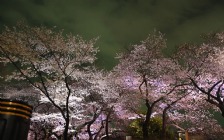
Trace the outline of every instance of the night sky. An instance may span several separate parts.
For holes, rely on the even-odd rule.
[[[143,40],[155,29],[164,33],[168,44],[168,53],[172,51],[176,44],[187,42],[197,42],[200,38],[200,34],[224,30],[224,0],[0,0],[0,31],[6,25],[10,26],[15,25],[17,21],[24,20],[32,26],[35,25],[43,25],[51,27],[55,26],[59,29],[64,29],[67,33],[71,32],[75,35],[79,34],[85,39],[100,37],[96,45],[100,49],[98,65],[108,69],[112,68],[116,62],[114,59],[115,54],[125,50],[129,45],[138,43]]]

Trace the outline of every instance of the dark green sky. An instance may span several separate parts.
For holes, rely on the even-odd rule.
[[[224,30],[224,0],[0,0],[0,30],[2,30],[4,25],[15,25],[17,21],[23,19],[31,25],[38,25],[55,26],[68,32],[81,35],[86,39],[90,39],[96,37],[100,37],[97,44],[101,51],[99,55],[99,64],[106,68],[111,68],[115,63],[113,58],[117,52],[121,52],[122,51],[131,44],[135,44],[146,38],[149,33],[156,29],[164,33],[168,43],[169,50],[172,50],[176,44],[186,42],[199,40],[199,34],[206,33],[213,31],[217,31]]]

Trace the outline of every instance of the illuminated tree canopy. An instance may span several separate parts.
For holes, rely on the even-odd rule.
[[[104,135],[109,139],[111,133],[118,131],[125,131],[129,126],[130,120],[135,119],[139,119],[142,123],[141,127],[142,137],[146,139],[152,135],[149,131],[152,118],[157,117],[161,118],[162,122],[161,138],[165,139],[168,126],[177,126],[183,128],[187,131],[209,135],[216,133],[223,133],[223,129],[214,118],[210,110],[220,111],[224,118],[223,76],[224,70],[223,56],[224,36],[223,32],[211,34],[204,36],[204,42],[200,44],[183,44],[178,46],[175,53],[169,57],[164,55],[163,50],[167,48],[166,40],[161,32],[154,31],[143,41],[138,44],[130,46],[130,50],[117,55],[118,63],[111,71],[104,71],[94,66],[98,50],[95,46],[97,39],[86,41],[79,36],[75,36],[58,31],[54,28],[50,29],[45,27],[31,27],[21,22],[14,27],[6,27],[4,31],[0,34],[0,62],[5,65],[12,64],[15,69],[2,77],[6,81],[19,81],[26,82],[29,86],[30,91],[35,90],[34,94],[38,94],[37,101],[31,122],[31,127],[29,135],[29,139],[83,139],[96,140]],[[13,90],[9,92],[14,92],[17,90]]]

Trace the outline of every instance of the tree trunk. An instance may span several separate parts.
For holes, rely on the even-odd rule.
[[[166,117],[167,111],[170,107],[171,106],[167,106],[163,111],[162,118],[162,139],[165,140],[166,140],[166,133],[167,119],[167,115]]]
[[[65,121],[66,121],[65,128],[63,134],[63,140],[68,140],[68,136],[69,122],[69,118],[66,118]]]
[[[97,140],[100,133],[104,127],[103,121],[101,121],[101,126],[99,130],[95,135],[94,140]]]
[[[93,135],[95,135],[91,133],[91,126],[96,120],[101,113],[101,110],[99,114],[95,113],[97,112],[97,108],[96,111],[94,113],[92,120],[89,121],[85,123],[87,126],[87,132],[89,136],[89,140],[93,140]]]
[[[93,140],[93,137],[91,132],[91,128],[92,122],[90,122],[87,126],[87,132],[89,136],[89,140]]]
[[[106,118],[105,127],[106,139],[109,140],[109,119],[112,112],[112,106],[109,110],[109,111]]]
[[[142,126],[143,138],[146,140],[149,138],[148,132],[149,130],[149,123],[151,118],[152,110],[152,106],[150,106],[149,101],[148,99],[145,99],[146,103],[145,102],[147,109],[147,111],[145,121],[144,121]]]

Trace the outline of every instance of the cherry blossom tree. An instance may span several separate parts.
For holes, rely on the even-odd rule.
[[[76,78],[81,79],[76,82],[75,91],[71,95],[69,104],[69,108],[71,120],[69,125],[69,129],[68,136],[72,137],[76,137],[82,139],[86,139],[93,140],[98,139],[104,127],[108,129],[108,118],[110,117],[109,113],[111,113],[111,109],[108,112],[108,108],[111,108],[115,105],[117,100],[119,96],[113,86],[111,86],[109,79],[106,72],[98,71],[94,72],[88,73],[76,74]],[[54,109],[54,106],[49,106],[50,103],[46,96],[41,95],[40,106],[36,108],[36,113],[33,114],[32,121],[34,125],[30,127],[36,128],[40,125],[44,125],[44,127],[39,127],[42,129],[36,129],[43,131],[43,128],[47,128],[49,134],[48,136],[52,138],[57,137],[59,140],[63,129],[64,122],[62,117],[60,117],[60,112]],[[62,90],[63,86],[58,86],[51,90],[56,94],[54,99],[59,101],[63,98],[59,96],[60,91]],[[48,108],[44,112],[42,111],[44,108]],[[34,133],[32,132],[32,137],[35,137]],[[63,102],[59,102],[60,105],[63,105]],[[44,132],[43,135],[46,136]]]
[[[204,42],[200,44],[186,44],[188,43],[183,44],[178,47],[176,52],[173,57],[181,67],[182,70],[185,76],[185,79],[190,81],[195,88],[196,88],[198,92],[204,95],[204,99],[216,107],[220,110],[223,117],[224,117],[224,112],[223,89],[223,84],[224,84],[223,80],[224,74],[223,76],[224,70],[223,56],[224,52],[223,50],[224,40],[224,32],[219,32],[221,33],[212,33],[204,36]]]
[[[26,81],[35,88],[39,90],[41,94],[45,96],[50,103],[59,111],[58,117],[60,116],[64,123],[63,128],[63,139],[67,140],[68,133],[69,129],[69,125],[71,120],[70,107],[72,94],[77,94],[75,87],[78,80],[76,75],[84,72],[88,72],[92,70],[91,65],[96,59],[97,48],[94,48],[95,39],[88,41],[84,41],[80,36],[74,36],[70,34],[64,35],[62,31],[56,32],[55,29],[49,29],[45,27],[31,27],[23,23],[19,23],[18,25],[12,28],[6,27],[4,31],[0,35],[0,61],[5,64],[11,63],[15,68],[16,71],[12,72],[11,74],[4,77],[7,80],[21,80]],[[60,87],[59,89],[55,87]]]
[[[146,40],[142,41],[140,45],[134,45],[129,52],[118,55],[119,63],[115,68],[115,69],[118,79],[116,83],[118,83],[121,89],[124,89],[122,94],[128,93],[128,96],[132,98],[131,100],[135,99],[135,102],[129,102],[129,107],[132,107],[131,110],[137,113],[140,117],[143,115],[136,112],[140,108],[138,108],[142,103],[140,102],[144,101],[147,109],[144,119],[142,127],[143,135],[144,138],[148,138],[148,132],[150,119],[155,111],[158,107],[162,101],[164,101],[169,98],[170,99],[176,100],[178,92],[178,90],[183,89],[183,87],[190,84],[180,79],[182,72],[181,73],[179,66],[170,59],[165,57],[161,51],[166,48],[166,41],[163,36],[160,32],[155,32],[150,34]]]
[[[199,128],[204,130],[207,127],[198,122],[206,119],[212,125],[217,126],[217,131],[221,128],[208,110],[214,109],[208,105],[205,106],[203,102],[206,96],[200,96],[196,94],[199,91],[195,90],[196,84],[192,79],[195,75],[194,71],[184,69],[177,59],[166,58],[161,51],[166,47],[165,40],[161,33],[156,32],[153,34],[149,35],[149,37],[139,45],[134,45],[130,52],[125,53],[118,56],[119,63],[114,69],[117,80],[116,82],[121,89],[121,93],[123,97],[123,106],[132,112],[136,113],[139,117],[144,119],[142,127],[143,137],[147,139],[148,135],[149,124],[151,117],[157,115],[162,116],[163,124],[163,129],[162,131],[165,138],[166,126],[168,122],[174,122],[179,116],[179,125],[184,122],[191,122],[192,126],[185,129],[193,129]],[[145,103],[146,111],[145,115],[138,110],[142,107],[143,102]],[[200,61],[193,61],[199,59],[198,55],[194,58],[190,58],[192,63],[200,63]],[[182,54],[178,54],[179,57],[182,61],[185,57],[184,55],[182,59]],[[188,121],[186,116],[189,116],[192,120]],[[194,53],[185,53],[188,55],[192,55]],[[201,68],[199,64],[198,64],[197,68]],[[182,112],[188,112],[188,115]],[[221,82],[217,83],[222,86]],[[200,111],[197,115],[196,111]],[[203,114],[200,118],[200,113]],[[192,74],[191,78],[188,77]],[[182,51],[180,52],[184,53],[186,52]],[[216,89],[220,92],[220,89]]]

